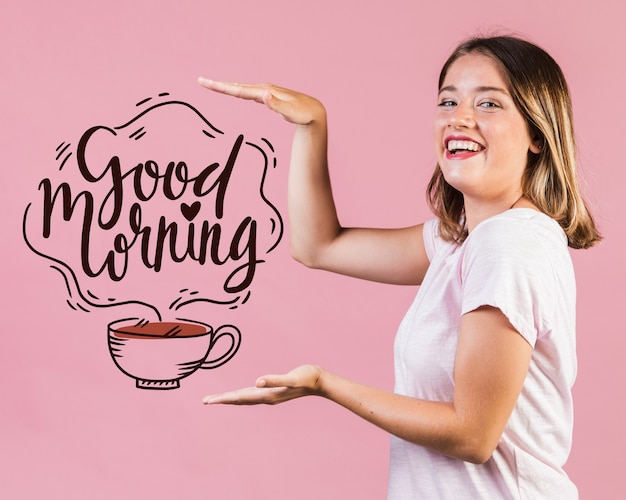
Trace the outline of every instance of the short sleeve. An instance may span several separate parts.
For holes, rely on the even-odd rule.
[[[555,278],[549,248],[545,245],[541,231],[538,232],[528,220],[501,217],[488,220],[477,226],[466,240],[461,269],[462,293],[462,315],[483,306],[492,306],[501,310],[516,330],[534,347],[538,338],[551,329],[555,307]]]
[[[424,222],[423,233],[423,239],[426,252],[429,259],[432,263],[433,258],[437,251],[437,249],[440,245],[441,241],[440,237],[438,236],[439,232],[439,223],[438,219],[432,219]]]

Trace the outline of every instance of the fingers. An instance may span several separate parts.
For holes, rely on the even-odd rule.
[[[287,389],[283,387],[269,388],[249,387],[233,391],[207,396],[203,398],[203,404],[208,405],[220,404],[241,405],[268,404],[274,404],[281,401],[280,395]]]
[[[269,85],[264,84],[258,85],[253,85],[234,83],[222,82],[200,77],[197,82],[202,86],[210,90],[235,97],[249,100],[253,100],[259,103],[265,103],[270,94]]]

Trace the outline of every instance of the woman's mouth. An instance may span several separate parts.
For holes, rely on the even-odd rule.
[[[471,140],[459,140],[453,139],[446,142],[446,158],[451,159],[464,159],[475,155],[481,152],[485,148],[481,145]]]

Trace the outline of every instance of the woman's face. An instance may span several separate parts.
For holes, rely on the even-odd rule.
[[[538,152],[537,147],[533,144],[526,121],[514,104],[504,74],[494,59],[479,53],[471,53],[458,58],[449,68],[439,93],[435,127],[435,144],[438,163],[447,182],[465,195],[466,207],[469,200],[482,203],[487,202],[514,203],[522,193],[521,187],[522,175],[527,164],[528,151]]]

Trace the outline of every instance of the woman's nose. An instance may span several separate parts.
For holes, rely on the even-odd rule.
[[[474,111],[473,106],[467,104],[459,103],[454,107],[453,112],[449,116],[449,125],[455,128],[467,128],[471,127],[475,124]]]

